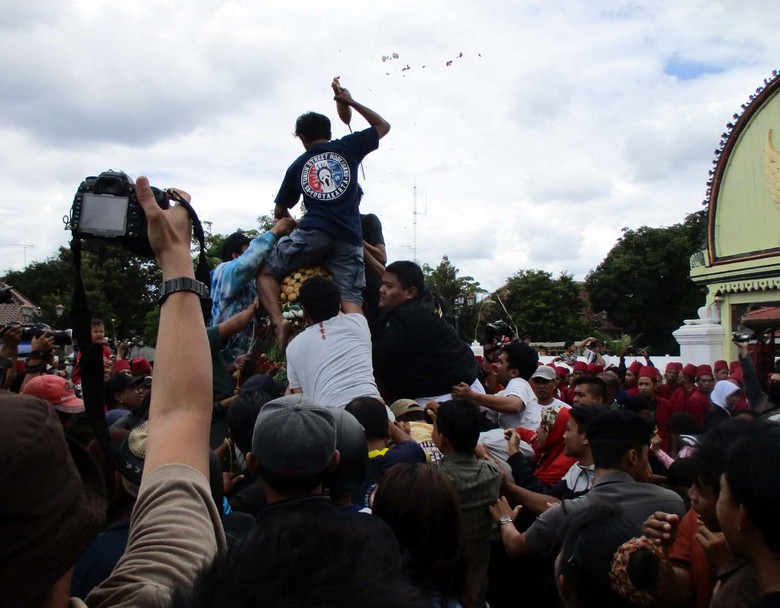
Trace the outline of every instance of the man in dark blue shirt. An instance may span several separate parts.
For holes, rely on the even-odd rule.
[[[319,262],[325,264],[339,288],[344,312],[362,312],[362,290],[365,284],[362,234],[359,209],[360,198],[357,177],[358,167],[364,156],[378,148],[378,141],[388,133],[391,125],[374,111],[353,100],[348,90],[343,89],[335,97],[336,101],[352,107],[368,121],[370,127],[337,140],[331,140],[330,121],[326,116],[310,112],[299,117],[296,122],[296,134],[306,151],[290,165],[276,198],[274,214],[278,220],[290,216],[289,209],[296,206],[302,194],[306,211],[297,229],[288,237],[283,238],[268,258],[258,278],[258,292],[262,305],[271,317],[280,349],[284,349],[289,338],[289,326],[283,319],[279,300],[280,280],[291,271]]]

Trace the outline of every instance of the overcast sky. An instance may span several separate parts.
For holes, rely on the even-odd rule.
[[[580,279],[598,265],[626,227],[671,225],[701,208],[707,173],[727,121],[780,62],[776,0],[582,1],[499,1],[289,2],[0,0],[0,270],[23,268],[26,251],[27,263],[47,258],[69,239],[62,222],[80,180],[110,168],[150,177],[153,186],[178,186],[192,193],[195,209],[219,233],[255,227],[258,215],[269,212],[287,166],[304,150],[292,134],[296,116],[311,109],[331,116],[334,138],[348,133],[336,114],[329,81],[337,75],[357,100],[377,111],[393,125],[390,133],[364,162],[364,208],[381,218],[390,260],[413,258],[414,233],[413,192],[417,183],[417,260],[436,265],[445,253],[459,269],[493,290],[521,268],[566,271]],[[355,115],[353,129],[367,124]]]

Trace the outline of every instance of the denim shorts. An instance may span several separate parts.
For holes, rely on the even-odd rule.
[[[342,299],[359,305],[362,304],[362,292],[365,286],[365,272],[362,245],[354,245],[335,239],[325,232],[317,229],[295,229],[291,234],[280,239],[265,261],[265,268],[269,274],[279,280],[283,279],[287,274],[300,268],[320,263],[325,266],[331,274],[339,290]]]

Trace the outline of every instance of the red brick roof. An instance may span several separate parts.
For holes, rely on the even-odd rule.
[[[743,323],[748,324],[751,322],[756,323],[765,323],[775,324],[780,322],[780,307],[760,307],[746,314],[743,319]]]
[[[22,305],[28,305],[37,308],[36,304],[26,298],[16,290],[12,288],[12,303],[0,304],[0,326],[4,326],[10,322],[15,321],[23,323],[23,318],[21,312]],[[6,287],[6,283],[0,281],[0,288]]]

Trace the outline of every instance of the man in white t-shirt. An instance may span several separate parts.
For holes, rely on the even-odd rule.
[[[561,400],[555,397],[556,372],[554,368],[546,365],[539,365],[530,378],[530,384],[539,404],[542,409],[553,407],[558,407],[569,408],[570,406]]]
[[[467,398],[479,405],[498,413],[498,425],[502,428],[525,428],[536,431],[541,421],[541,409],[528,380],[538,367],[538,356],[535,350],[527,344],[515,341],[503,346],[498,362],[497,381],[506,387],[495,395],[480,394],[464,383],[454,386],[452,393],[453,397]]]
[[[312,277],[303,284],[300,290],[301,303],[307,328],[292,340],[286,349],[288,382],[293,393],[304,393],[323,406],[344,408],[353,398],[367,396],[381,398],[373,374],[370,330],[365,317],[360,313],[339,314],[340,296],[338,288],[334,282],[323,277]]]

